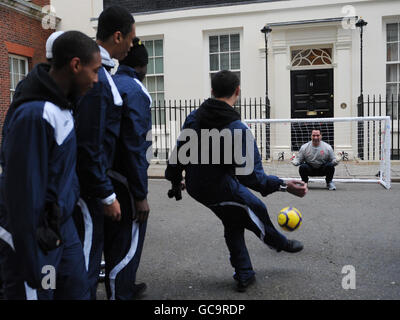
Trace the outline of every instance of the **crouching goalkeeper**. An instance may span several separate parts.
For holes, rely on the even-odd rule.
[[[276,191],[286,191],[299,197],[304,197],[308,190],[306,184],[301,181],[290,181],[286,184],[279,177],[266,175],[263,170],[260,155],[253,137],[247,125],[242,122],[240,116],[233,107],[239,96],[240,91],[239,80],[235,74],[229,71],[221,71],[214,75],[212,82],[212,93],[215,98],[206,100],[199,109],[192,112],[186,119],[177,146],[170,159],[165,174],[166,178],[172,182],[172,188],[167,195],[181,200],[181,191],[185,185],[189,195],[213,211],[223,223],[225,240],[230,253],[230,261],[235,271],[233,278],[237,281],[237,290],[243,292],[255,279],[255,275],[245,243],[244,233],[245,229],[252,231],[266,244],[272,249],[294,253],[303,250],[303,244],[296,240],[289,240],[282,234],[276,230],[270,219],[265,204],[247,188],[260,192],[263,197]],[[220,143],[218,148],[211,148],[212,137],[203,133],[215,131],[219,132]],[[235,154],[234,161],[215,164],[215,159],[225,159],[227,151]],[[238,147],[240,156],[245,155],[245,160],[242,164],[237,159]],[[190,162],[182,161],[182,155],[189,156]],[[197,141],[196,148],[188,148],[187,144],[192,146],[193,141]],[[230,144],[226,138],[228,132],[232,138]],[[185,184],[183,180],[182,171],[185,170]],[[183,141],[183,134],[189,138]]]
[[[312,176],[325,176],[326,184],[327,188],[331,191],[336,190],[336,187],[333,181],[333,177],[335,172],[335,167],[341,159],[336,159],[333,149],[329,144],[322,141],[322,135],[320,129],[313,129],[311,136],[311,141],[302,145],[297,156],[292,161],[293,166],[299,166],[299,173],[303,182],[308,183],[309,177]]]

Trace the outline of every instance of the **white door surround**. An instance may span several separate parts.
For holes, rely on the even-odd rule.
[[[352,42],[354,30],[342,28],[341,20],[337,19],[337,21],[333,21],[313,23],[308,21],[303,24],[299,23],[293,24],[271,26],[272,30],[269,40],[269,88],[271,104],[271,118],[280,119],[291,118],[291,70],[307,69],[334,68],[334,117],[351,117],[356,111],[356,106],[352,106],[352,85],[353,81],[352,68]],[[292,54],[293,50],[314,49],[322,48],[331,48],[331,63],[327,61],[321,65],[292,65],[293,59]],[[276,127],[277,133],[271,132],[271,155],[275,160],[280,152],[291,153],[290,128],[282,125]],[[352,140],[357,137],[342,136],[335,133],[335,148],[352,153]],[[347,105],[346,109],[339,107],[343,102]]]

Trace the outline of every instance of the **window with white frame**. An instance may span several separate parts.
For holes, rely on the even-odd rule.
[[[396,119],[398,118],[398,98],[400,94],[400,22],[396,23],[389,23],[386,25],[387,43],[386,75],[386,88],[387,98],[389,102],[392,102],[392,97],[395,103],[387,103],[387,115],[389,115]]]
[[[240,78],[240,33],[231,33],[227,34],[215,35],[209,36],[209,52],[210,74],[210,78],[212,78],[212,75],[222,70],[229,70],[236,74]]]
[[[164,82],[164,65],[163,42],[162,38],[155,40],[147,40],[143,41],[144,44],[148,52],[149,60],[147,70],[147,74],[144,81],[144,84],[152,98],[153,102],[152,107],[152,121],[153,125],[161,124],[165,125],[165,114],[164,101],[165,97]]]
[[[12,101],[15,90],[18,83],[20,81],[24,79],[28,73],[28,59],[24,57],[15,55],[9,55],[9,63],[10,85],[10,101]]]

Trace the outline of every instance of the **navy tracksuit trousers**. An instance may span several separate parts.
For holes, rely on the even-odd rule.
[[[74,212],[74,220],[78,231],[79,237],[82,243],[86,269],[88,274],[90,289],[90,300],[96,300],[97,285],[101,268],[101,264],[104,242],[104,219],[103,205],[100,200],[95,198],[81,197],[79,200]]]
[[[0,265],[3,281],[5,299],[10,300],[86,300],[90,298],[89,287],[82,251],[82,246],[80,241],[72,218],[69,218],[66,222],[62,224],[60,229],[63,242],[59,248],[49,251],[46,256],[39,248],[38,253],[39,265],[40,271],[44,271],[42,280],[46,276],[50,274],[43,266],[51,266],[55,268],[56,274],[55,289],[33,289],[28,286],[21,277],[17,264],[12,242],[10,244],[0,239]],[[3,228],[2,232],[7,232]],[[47,283],[46,278],[44,282]]]
[[[106,264],[106,289],[108,298],[112,300],[129,300],[133,298],[136,275],[139,264],[146,231],[147,223],[139,224],[133,220],[135,211],[134,204],[130,193],[125,184],[113,178],[111,178],[118,201],[119,201],[122,215],[121,221],[115,222],[109,218],[104,216],[103,204],[97,199],[80,199],[80,204],[74,214],[76,224],[79,230],[81,240],[83,244],[91,291],[91,299],[95,300],[96,296],[98,279],[101,268],[101,262],[103,251]]]
[[[246,280],[255,274],[245,242],[244,234],[246,229],[251,231],[271,248],[279,250],[286,245],[287,238],[276,230],[269,217],[265,204],[246,188],[241,185],[240,192],[235,196],[233,201],[225,201],[215,205],[208,206],[221,220],[224,226],[224,235],[227,246],[230,253],[230,262],[235,271],[234,277],[242,280]]]

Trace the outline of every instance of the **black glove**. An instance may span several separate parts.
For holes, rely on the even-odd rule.
[[[168,197],[171,198],[175,197],[176,201],[178,201],[182,199],[182,190],[186,189],[185,188],[184,184],[180,182],[178,183],[172,183],[172,190],[171,188],[168,192]]]
[[[37,230],[37,239],[39,246],[46,256],[49,251],[59,248],[62,242],[60,229],[61,219],[61,212],[59,206],[54,202],[47,202],[46,205],[45,210],[41,218],[40,224]]]

